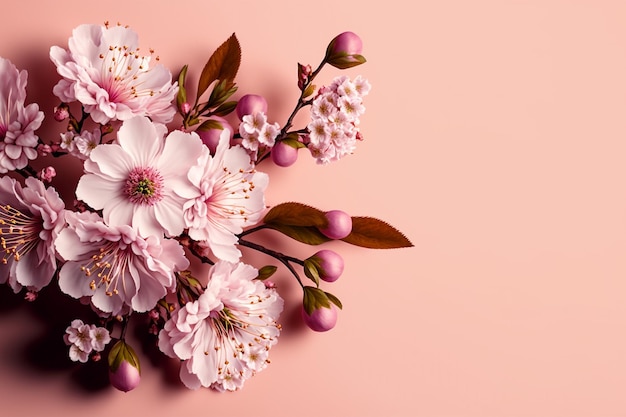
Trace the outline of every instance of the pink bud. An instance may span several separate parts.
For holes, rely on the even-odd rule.
[[[38,174],[39,179],[40,179],[44,182],[50,182],[56,175],[56,171],[54,167],[50,166],[48,166],[40,171]]]
[[[321,270],[318,271],[321,279],[327,282],[334,282],[340,277],[344,269],[344,260],[339,254],[331,250],[324,249],[317,252],[312,256],[318,259]]]
[[[326,52],[325,61],[336,68],[343,69],[350,68],[361,64],[365,62],[365,58],[361,55],[362,51],[362,42],[359,36],[351,32],[343,32],[332,40],[329,44]]]
[[[109,375],[110,383],[118,390],[125,392],[132,390],[138,386],[140,382],[140,373],[138,369],[125,360],[122,360],[115,372],[109,371]]]
[[[343,239],[351,233],[352,227],[352,220],[350,215],[340,210],[332,210],[325,213],[328,223],[328,227],[319,230],[322,233],[330,239]]]
[[[207,130],[201,129],[197,129],[196,132],[200,137],[202,141],[209,149],[212,155],[214,155],[219,142],[220,136],[223,130],[229,130],[230,140],[232,140],[234,136],[234,131],[232,127],[229,122],[225,119],[221,117],[217,116],[211,116],[208,120],[212,120],[218,122],[223,128],[212,128]]]
[[[301,309],[303,319],[306,325],[313,330],[319,332],[325,332],[335,327],[338,315],[337,308],[334,304],[331,303],[330,308],[320,307],[314,310],[311,315],[307,314],[304,308]]]
[[[38,154],[41,156],[45,156],[49,155],[53,151],[51,146],[47,144],[39,144],[37,148]]]
[[[348,31],[342,33],[338,35],[330,42],[327,54],[330,57],[341,55],[360,55],[362,52],[362,41],[360,37],[352,32]]]
[[[53,116],[56,121],[60,122],[67,119],[69,116],[69,107],[64,102],[57,107],[54,108],[54,116]]]
[[[235,109],[236,113],[241,121],[245,115],[255,114],[259,112],[267,113],[267,109],[268,105],[266,100],[263,96],[252,94],[248,94],[243,96],[239,99]]]
[[[295,163],[298,157],[298,149],[295,148],[281,141],[281,142],[276,143],[272,149],[271,154],[272,159],[275,164],[282,167],[286,167],[290,166]]]
[[[182,114],[186,114],[185,115],[189,113],[191,109],[191,105],[187,102],[185,102],[181,104],[181,110]]]

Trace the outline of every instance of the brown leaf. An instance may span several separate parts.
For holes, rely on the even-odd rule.
[[[215,80],[233,80],[238,72],[241,59],[241,49],[238,41],[234,33],[211,55],[200,76],[198,86],[197,97],[201,96]]]
[[[342,240],[348,243],[358,246],[375,249],[391,249],[409,247],[414,246],[405,235],[395,228],[383,221],[375,218],[367,217],[352,217],[352,233]]]
[[[265,216],[263,221],[270,225],[278,225],[315,227],[319,227],[323,228],[327,226],[327,220],[324,212],[315,208],[301,203],[291,202],[287,202],[272,207]]]

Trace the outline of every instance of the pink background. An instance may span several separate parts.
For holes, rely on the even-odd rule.
[[[276,280],[288,305],[282,338],[271,354],[272,364],[236,394],[218,394],[206,390],[188,391],[179,384],[169,365],[162,369],[144,355],[142,385],[126,395],[93,381],[89,384],[79,369],[59,359],[58,340],[41,316],[54,320],[56,306],[43,300],[27,307],[3,288],[0,294],[0,397],[4,415],[47,415],[269,416],[626,416],[626,163],[626,5],[619,1],[369,1],[264,2],[156,1],[21,1],[3,5],[0,54],[31,73],[29,93],[50,111],[55,102],[50,91],[57,77],[47,55],[50,45],[66,46],[72,28],[82,23],[122,22],[139,31],[141,46],[154,48],[174,74],[187,62],[196,76],[210,52],[235,31],[243,49],[238,92],[264,94],[270,102],[269,119],[283,124],[296,98],[295,71],[297,62],[317,64],[332,36],[349,29],[361,35],[368,63],[346,73],[368,77],[373,87],[361,125],[365,138],[354,155],[327,167],[316,166],[304,152],[294,168],[286,170],[265,166],[272,179],[266,198],[271,205],[288,200],[382,218],[405,232],[416,247],[394,251],[377,251],[331,244],[347,260],[346,272],[338,282],[324,285],[346,304],[335,330],[321,335],[307,330],[293,313],[301,295],[284,269]],[[312,248],[278,239],[280,249],[301,257],[313,252]],[[320,79],[327,81],[339,73],[328,68]],[[60,127],[47,121],[49,132]]]

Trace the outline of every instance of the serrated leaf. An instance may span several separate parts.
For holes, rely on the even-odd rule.
[[[268,265],[263,267],[258,270],[258,276],[254,279],[260,280],[262,281],[267,279],[273,275],[276,271],[277,267],[272,265]]]
[[[294,226],[282,224],[275,224],[271,223],[267,225],[273,229],[280,232],[289,237],[302,243],[310,245],[319,245],[332,240],[323,235],[315,226]]]
[[[278,225],[299,226],[327,227],[328,221],[323,211],[305,204],[293,202],[286,202],[272,207],[265,216],[263,220],[266,224],[273,225]]]
[[[353,245],[367,248],[378,249],[390,249],[412,247],[413,245],[405,235],[395,228],[382,220],[370,217],[352,217],[352,230],[350,234],[342,240]]]
[[[325,308],[330,308],[330,301],[325,292],[318,288],[313,287],[309,286],[305,286],[304,289],[303,306],[307,314],[311,315],[315,309],[324,307]]]
[[[207,62],[200,76],[198,84],[197,97],[201,96],[215,80],[233,80],[238,72],[241,59],[241,48],[234,32],[225,42],[216,49]]]
[[[341,302],[337,297],[330,293],[326,292],[326,295],[330,301],[331,302],[336,305],[339,309],[343,309],[342,303]]]

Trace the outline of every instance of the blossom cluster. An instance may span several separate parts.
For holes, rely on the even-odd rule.
[[[333,239],[368,248],[395,248],[412,246],[400,232],[379,219],[351,216],[340,210],[323,211],[300,203],[267,204],[265,196],[270,177],[258,168],[268,158],[283,168],[296,162],[299,150],[305,147],[320,164],[336,161],[354,152],[360,138],[359,119],[364,111],[362,100],[371,87],[365,78],[338,77],[328,86],[315,87],[313,80],[326,64],[341,70],[363,64],[361,38],[347,31],[332,39],[318,68],[298,64],[299,99],[285,124],[268,122],[268,103],[262,95],[246,94],[234,101],[241,48],[234,34],[213,53],[199,77],[195,100],[190,100],[186,64],[175,80],[152,49],[146,56],[139,47],[138,36],[129,26],[103,25],[84,24],[74,29],[66,47],[52,46],[49,53],[60,77],[52,92],[59,100],[52,117],[67,128],[48,141],[36,134],[45,116],[36,103],[26,104],[27,73],[0,57],[0,214],[0,242],[4,254],[0,266],[0,284],[8,284],[16,294],[25,289],[25,298],[33,302],[44,288],[54,282],[65,295],[89,305],[100,326],[73,319],[64,336],[72,362],[96,360],[107,350],[111,385],[125,392],[135,388],[140,380],[139,358],[125,334],[130,320],[143,314],[152,322],[148,336],[163,354],[180,362],[180,381],[189,388],[205,387],[220,391],[240,390],[246,380],[267,367],[270,349],[276,344],[282,328],[279,321],[284,302],[270,277],[278,270],[272,265],[256,267],[245,262],[241,246],[272,256],[294,276],[303,289],[302,321],[315,331],[328,331],[336,325],[340,299],[320,287],[320,281],[335,282],[344,271],[343,257],[325,248],[305,259],[285,255],[249,238],[262,229],[271,229],[305,244],[318,245]],[[55,162],[74,157],[83,165],[71,201],[64,201],[57,190]],[[311,123],[300,129],[292,127],[295,114],[309,106]],[[191,267],[193,257],[207,266],[206,270]],[[313,284],[304,285],[298,267]]]
[[[98,327],[92,324],[85,324],[81,319],[74,319],[67,328],[64,337],[65,343],[70,347],[69,356],[72,361],[76,361],[84,363],[88,361],[89,355],[93,352],[97,353],[102,352],[111,340],[109,332],[105,327]]]

